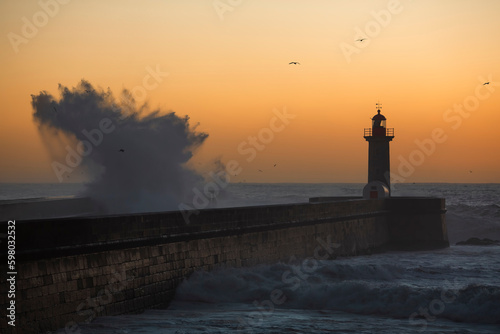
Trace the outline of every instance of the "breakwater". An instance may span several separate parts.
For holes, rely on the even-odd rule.
[[[445,219],[445,199],[429,198],[393,198],[377,200],[366,200],[351,198],[315,198],[308,203],[204,210],[190,216],[190,223],[186,224],[181,212],[16,221],[16,258],[15,297],[15,333],[41,333],[62,328],[65,333],[78,333],[82,323],[91,321],[98,316],[141,312],[146,309],[167,307],[174,295],[176,287],[195,270],[211,270],[225,266],[237,267],[312,257],[325,259],[340,256],[350,256],[391,249],[427,249],[448,246]],[[8,334],[14,327],[7,325],[8,317],[3,317],[0,327]],[[8,273],[5,255],[1,260],[1,273]],[[10,285],[2,285],[0,294],[7,295]],[[7,221],[1,221],[2,231],[7,231]],[[5,310],[9,307],[7,298],[0,307]]]

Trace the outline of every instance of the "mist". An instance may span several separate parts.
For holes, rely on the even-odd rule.
[[[124,90],[117,100],[109,89],[94,88],[89,82],[82,80],[76,87],[70,88],[59,85],[59,99],[44,91],[32,96],[33,116],[43,142],[52,160],[52,167],[60,182],[84,176],[87,181],[83,195],[98,201],[105,213],[122,213],[176,210],[179,204],[184,201],[189,202],[193,187],[203,182],[203,178],[194,170],[187,166],[195,151],[204,143],[208,136],[206,133],[196,131],[196,126],[190,126],[188,116],[181,117],[171,111],[150,110],[147,104],[138,106],[128,91]]]

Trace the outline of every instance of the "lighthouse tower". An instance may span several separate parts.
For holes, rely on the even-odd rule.
[[[390,196],[390,164],[389,143],[394,137],[394,128],[386,128],[386,117],[380,113],[381,105],[377,102],[377,113],[372,119],[372,128],[364,128],[364,137],[369,144],[368,175],[368,183],[363,192],[365,198],[377,198]]]

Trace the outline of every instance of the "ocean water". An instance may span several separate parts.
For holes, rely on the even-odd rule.
[[[84,185],[77,183],[0,183],[0,201],[11,200],[41,198],[49,198],[70,197],[79,195],[84,189]]]
[[[97,318],[89,324],[78,324],[82,334],[141,333],[159,334],[170,333],[426,333],[500,333],[500,246],[456,246],[456,242],[472,237],[500,239],[500,184],[398,184],[393,187],[393,196],[430,196],[446,198],[448,232],[452,247],[442,250],[418,252],[391,252],[366,256],[297,262],[291,253],[290,261],[246,268],[228,268],[207,272],[200,271],[193,274],[180,285],[169,308],[164,310],[149,310],[141,314]],[[217,199],[215,206],[232,206],[300,202],[316,196],[355,196],[361,194],[364,184],[230,184]],[[49,186],[41,185],[35,192],[38,197],[69,196],[78,194],[79,189],[59,193]],[[11,199],[4,191],[1,186],[0,199]],[[23,192],[10,189],[13,195]]]

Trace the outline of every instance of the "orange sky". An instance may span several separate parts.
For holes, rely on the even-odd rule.
[[[58,84],[74,87],[83,77],[96,87],[109,88],[117,95],[124,88],[141,87],[150,69],[168,72],[158,83],[147,81],[153,88],[147,91],[146,99],[152,107],[190,116],[192,124],[200,123],[198,130],[209,132],[210,137],[194,157],[193,165],[206,164],[219,156],[223,162],[237,160],[244,170],[230,181],[263,182],[367,182],[368,143],[363,139],[363,128],[371,126],[369,118],[376,114],[375,103],[381,101],[389,127],[395,127],[395,138],[391,144],[391,168],[405,182],[500,182],[500,42],[500,0],[397,0],[393,1],[329,0],[199,0],[183,1],[95,0],[77,1],[59,0],[21,1],[7,0],[0,3],[0,30],[1,34],[0,73],[1,120],[0,125],[0,182],[57,182],[47,153],[33,120],[30,95],[45,90],[56,96]],[[274,109],[294,116],[282,130],[265,137],[275,116]],[[250,135],[267,141],[252,161],[247,161]],[[415,141],[433,142],[425,155]],[[434,129],[442,129],[440,143],[432,137]],[[453,108],[465,104],[461,113]],[[289,65],[289,61],[298,61],[301,65]],[[402,165],[411,164],[411,173]]]

